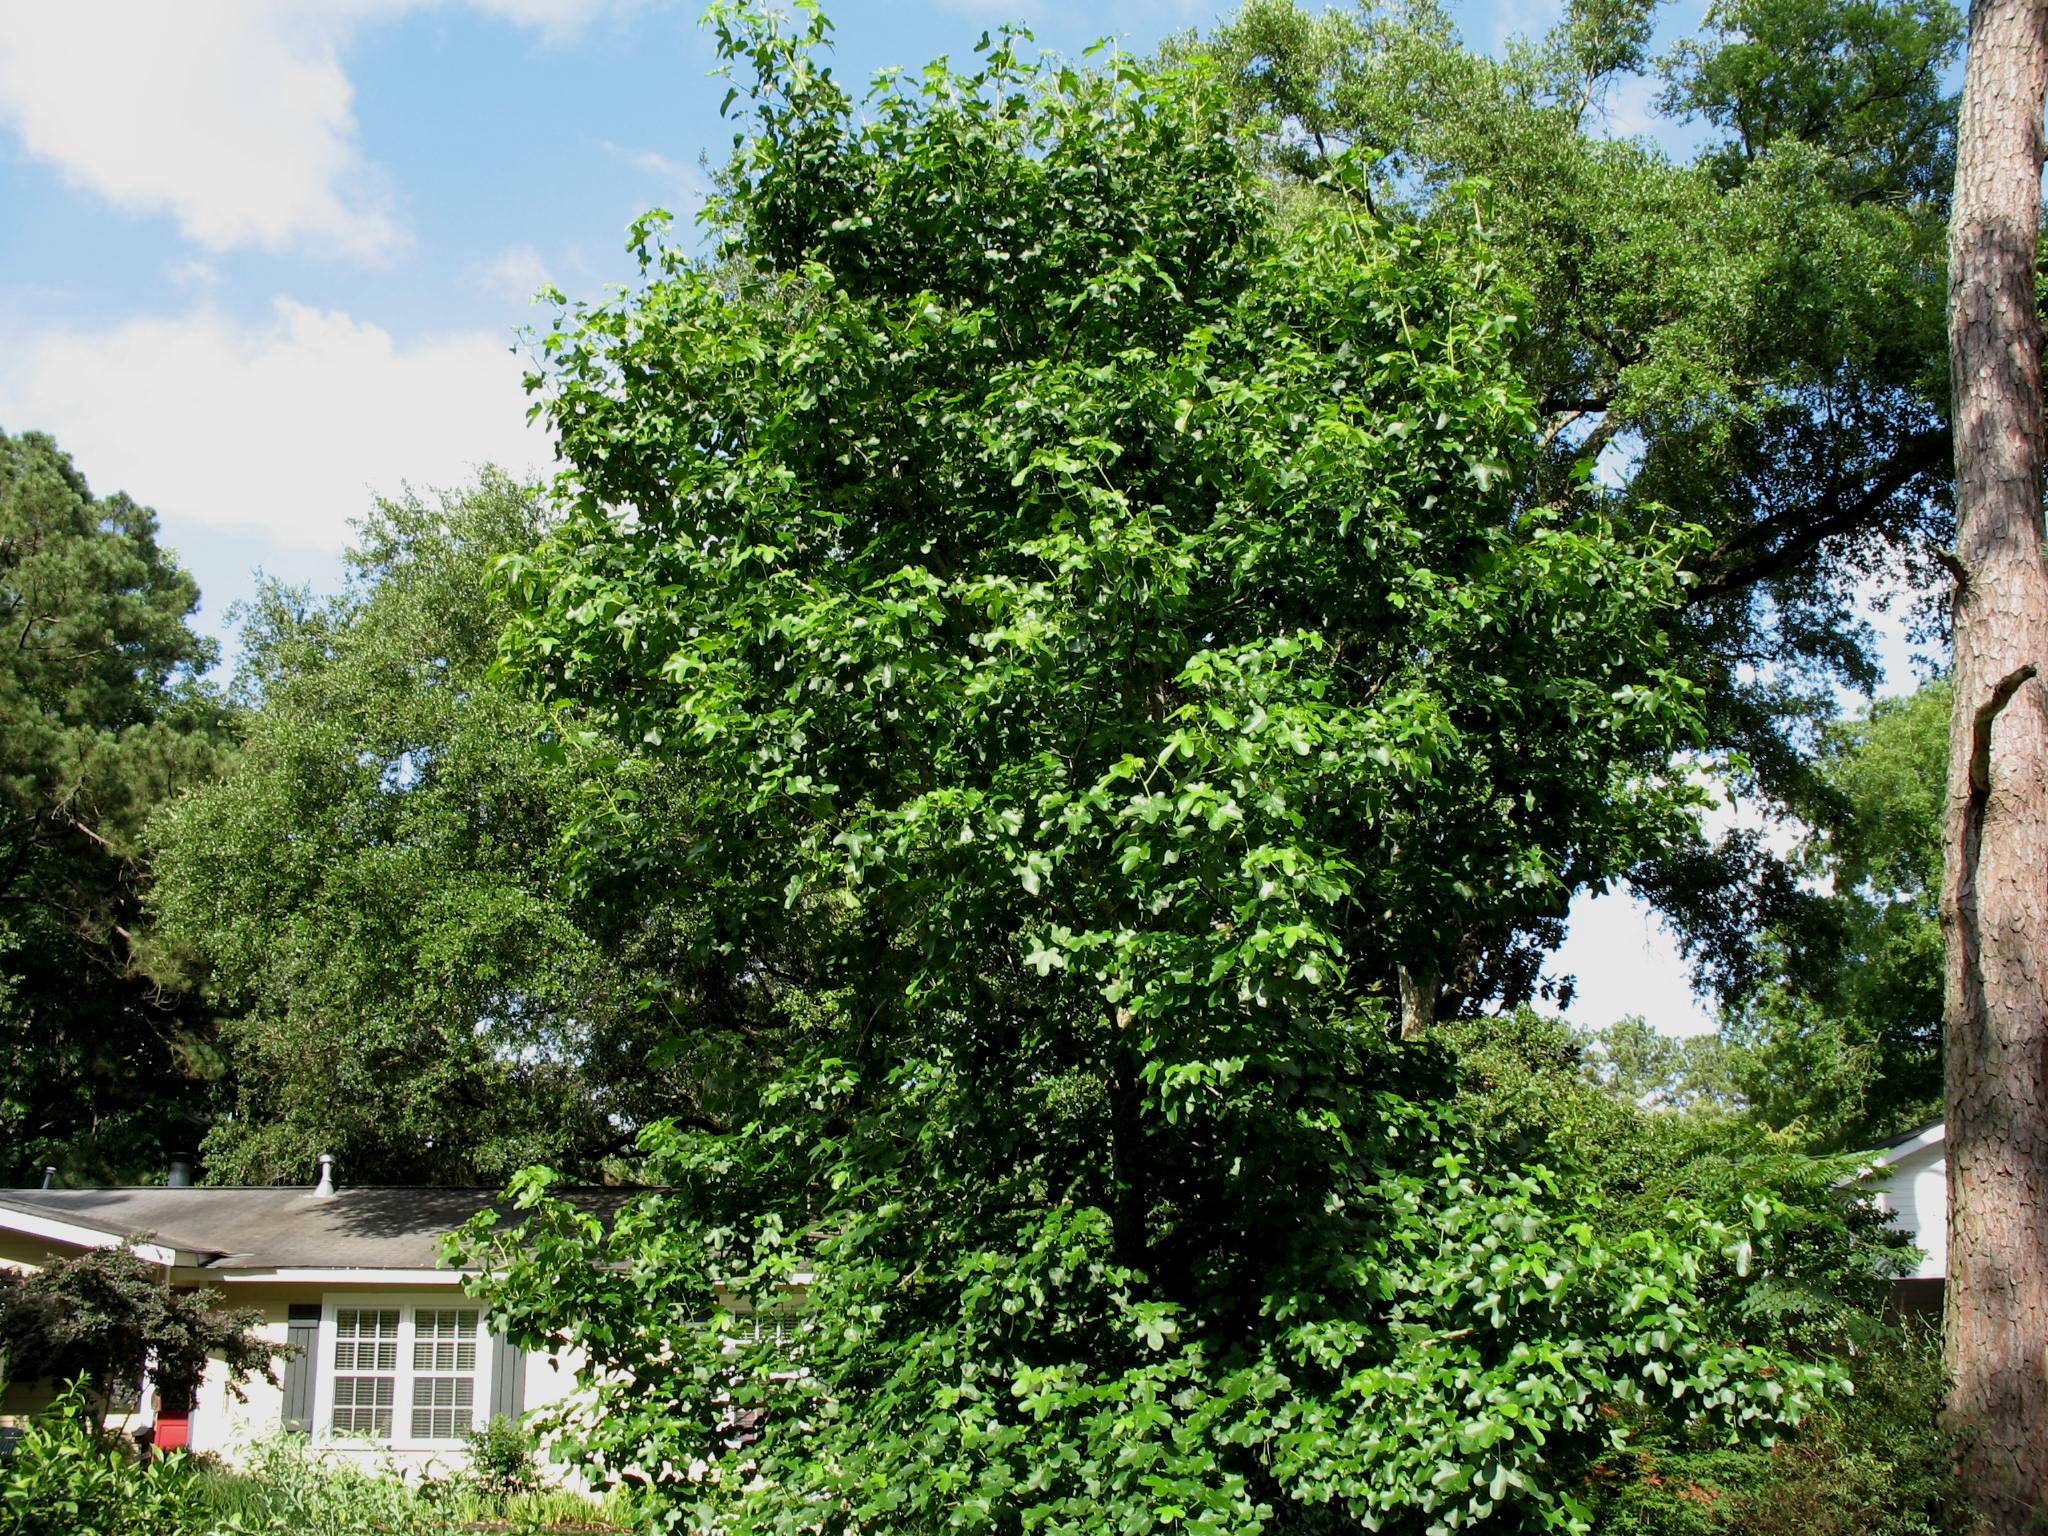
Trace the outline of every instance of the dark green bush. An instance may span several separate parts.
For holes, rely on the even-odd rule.
[[[144,1463],[94,1432],[83,1388],[75,1382],[26,1426],[10,1462],[0,1469],[0,1536],[181,1536],[201,1530],[188,1467],[182,1455]]]
[[[1971,1529],[1953,1470],[1954,1446],[1938,1422],[1945,1385],[1936,1338],[1915,1325],[1874,1336],[1855,1362],[1856,1392],[1809,1419],[1795,1435],[1768,1450],[1691,1448],[1643,1437],[1627,1460],[1603,1470],[1596,1527],[1603,1536],[1957,1536]]]

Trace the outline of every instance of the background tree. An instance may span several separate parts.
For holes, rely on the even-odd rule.
[[[1682,1199],[1610,1237],[1574,1169],[1458,1125],[1435,1046],[1390,1040],[1404,972],[1477,993],[1462,969],[1672,835],[1693,794],[1666,766],[1697,720],[1666,644],[1693,532],[1540,476],[1534,406],[1515,374],[1515,297],[1457,243],[1377,219],[1351,166],[1328,203],[1277,214],[1212,90],[1123,60],[1099,72],[1024,65],[999,37],[973,72],[884,81],[858,113],[818,58],[822,21],[792,40],[748,12],[718,16],[722,47],[755,80],[705,263],[639,227],[643,290],[562,316],[539,384],[565,459],[566,524],[503,572],[521,614],[509,641],[573,735],[662,764],[689,798],[658,844],[612,817],[604,857],[666,857],[708,884],[744,940],[807,928],[829,1003],[782,1031],[759,1106],[727,1132],[649,1127],[652,1170],[671,1185],[599,1231],[523,1177],[524,1232],[471,1234],[497,1271],[491,1302],[516,1335],[578,1341],[593,1362],[583,1444],[602,1469],[706,1463],[704,1528],[1281,1529],[1505,1523],[1583,1530],[1587,1480],[1614,1452],[1623,1406],[1672,1424],[1780,1424],[1806,1410],[1839,1370],[1770,1324],[1739,1330],[1712,1298],[1782,1252],[1781,1202],[1754,1186],[1723,1207]],[[714,1318],[720,1296],[772,1306],[801,1272],[815,1312],[796,1379]],[[759,1410],[756,1438],[734,1450],[730,1415]]]
[[[54,1261],[35,1271],[0,1270],[0,1379],[12,1382],[84,1383],[96,1431],[103,1431],[110,1402],[138,1390],[146,1366],[150,1385],[167,1399],[191,1397],[213,1357],[223,1362],[228,1389],[239,1397],[243,1380],[254,1375],[273,1381],[273,1363],[284,1349],[257,1336],[262,1313],[255,1309],[223,1310],[215,1292],[172,1289],[159,1271],[125,1247],[109,1247]]]
[[[1813,1144],[1831,1149],[1866,1145],[1930,1120],[1942,1112],[1942,944],[1938,910],[1941,875],[1941,812],[1951,694],[1946,682],[1934,682],[1905,697],[1877,701],[1866,714],[1825,727],[1816,756],[1817,794],[1808,801],[1808,830],[1791,863],[1808,883],[1764,934],[1753,979],[1723,1006],[1724,1061],[1731,1086],[1766,1123],[1782,1128],[1798,1124]]]
[[[1960,41],[1959,16],[1943,0],[1749,0],[1714,7],[1701,33],[1658,62],[1649,59],[1650,4],[1574,3],[1551,33],[1491,57],[1466,47],[1429,0],[1310,13],[1287,0],[1254,0],[1210,36],[1177,46],[1215,57],[1274,174],[1305,189],[1345,150],[1377,155],[1368,184],[1374,206],[1478,242],[1528,294],[1515,362],[1535,395],[1539,485],[1560,485],[1595,457],[1623,506],[1671,505],[1708,532],[1687,555],[1687,599],[1663,617],[1678,658],[1703,686],[1711,761],[1739,788],[1798,814],[1812,797],[1812,726],[1832,716],[1838,687],[1870,688],[1878,675],[1858,607],[1867,584],[1902,571],[1928,588],[1949,535],[1946,365],[1941,333],[1942,243],[1954,109],[1942,76]],[[1797,902],[1798,882],[1759,842],[1735,837],[1717,847],[1665,848],[1635,872],[1636,884],[1679,923],[1709,979],[1736,993],[1754,983],[1758,932]],[[1660,110],[1706,123],[1710,137],[1693,163],[1677,164],[1642,139],[1611,136],[1601,115],[1610,90],[1664,79]]]
[[[163,989],[146,973],[140,906],[147,873],[137,834],[152,807],[213,769],[228,738],[226,708],[204,679],[216,651],[188,622],[199,598],[192,579],[156,541],[155,515],[122,495],[94,499],[83,477],[47,436],[0,437],[0,680],[0,1111],[0,1181],[23,1184],[48,1162],[84,1179],[159,1174],[167,1151],[191,1151],[203,1122],[212,1057],[208,1032],[190,1000]]]
[[[590,764],[566,765],[536,706],[492,674],[504,622],[485,592],[491,559],[534,544],[547,521],[531,491],[493,474],[461,496],[380,503],[361,524],[343,593],[321,602],[272,583],[243,620],[242,749],[218,778],[167,808],[149,828],[158,880],[151,896],[163,965],[178,964],[221,1016],[233,1099],[205,1140],[208,1178],[257,1182],[301,1180],[325,1151],[359,1182],[489,1183],[538,1160],[585,1178],[599,1177],[650,1114],[716,1121],[706,1097],[752,1078],[747,1037],[763,986],[715,988],[690,956],[716,947],[688,881],[661,890],[620,870],[621,900],[607,907],[572,894],[559,850],[582,813],[576,785]],[[586,788],[595,799],[628,800],[658,822],[662,789],[628,770],[600,771]]]
[[[1956,435],[1955,661],[1945,817],[1941,919],[1946,942],[1945,1081],[1950,1207],[1944,1338],[1973,1502],[1992,1530],[2015,1533],[2037,1522],[2048,1486],[2048,1119],[2048,693],[2048,564],[2043,555],[2043,403],[2036,275],[2041,199],[2044,92],[2048,92],[2048,8],[2032,0],[1972,0],[1950,244],[1949,326]]]

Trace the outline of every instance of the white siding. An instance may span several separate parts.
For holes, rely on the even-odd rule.
[[[1907,1278],[1944,1278],[1946,1271],[1947,1207],[1947,1177],[1944,1142],[1938,1140],[1921,1147],[1874,1173],[1871,1182],[1877,1190],[1881,1208],[1891,1214],[1894,1226],[1911,1235],[1922,1256],[1916,1266],[1907,1272]]]

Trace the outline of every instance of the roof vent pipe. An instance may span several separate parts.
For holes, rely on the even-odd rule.
[[[57,1170],[54,1165],[46,1165],[42,1171],[41,1189],[47,1190],[53,1187]]]
[[[330,1154],[323,1154],[318,1158],[319,1172],[318,1182],[313,1192],[317,1196],[332,1196],[335,1192],[333,1177],[334,1157]]]
[[[167,1188],[191,1188],[193,1183],[191,1162],[183,1158],[174,1158],[169,1161],[166,1182]]]

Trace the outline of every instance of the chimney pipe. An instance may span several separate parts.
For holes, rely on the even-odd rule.
[[[46,1165],[42,1171],[41,1189],[47,1190],[53,1187],[57,1170],[54,1165]]]
[[[319,1168],[319,1180],[313,1192],[316,1196],[332,1196],[335,1192],[333,1177],[334,1157],[330,1154],[321,1154],[318,1160]]]
[[[169,1161],[166,1183],[167,1188],[191,1188],[193,1183],[191,1162],[184,1158],[174,1158]]]

